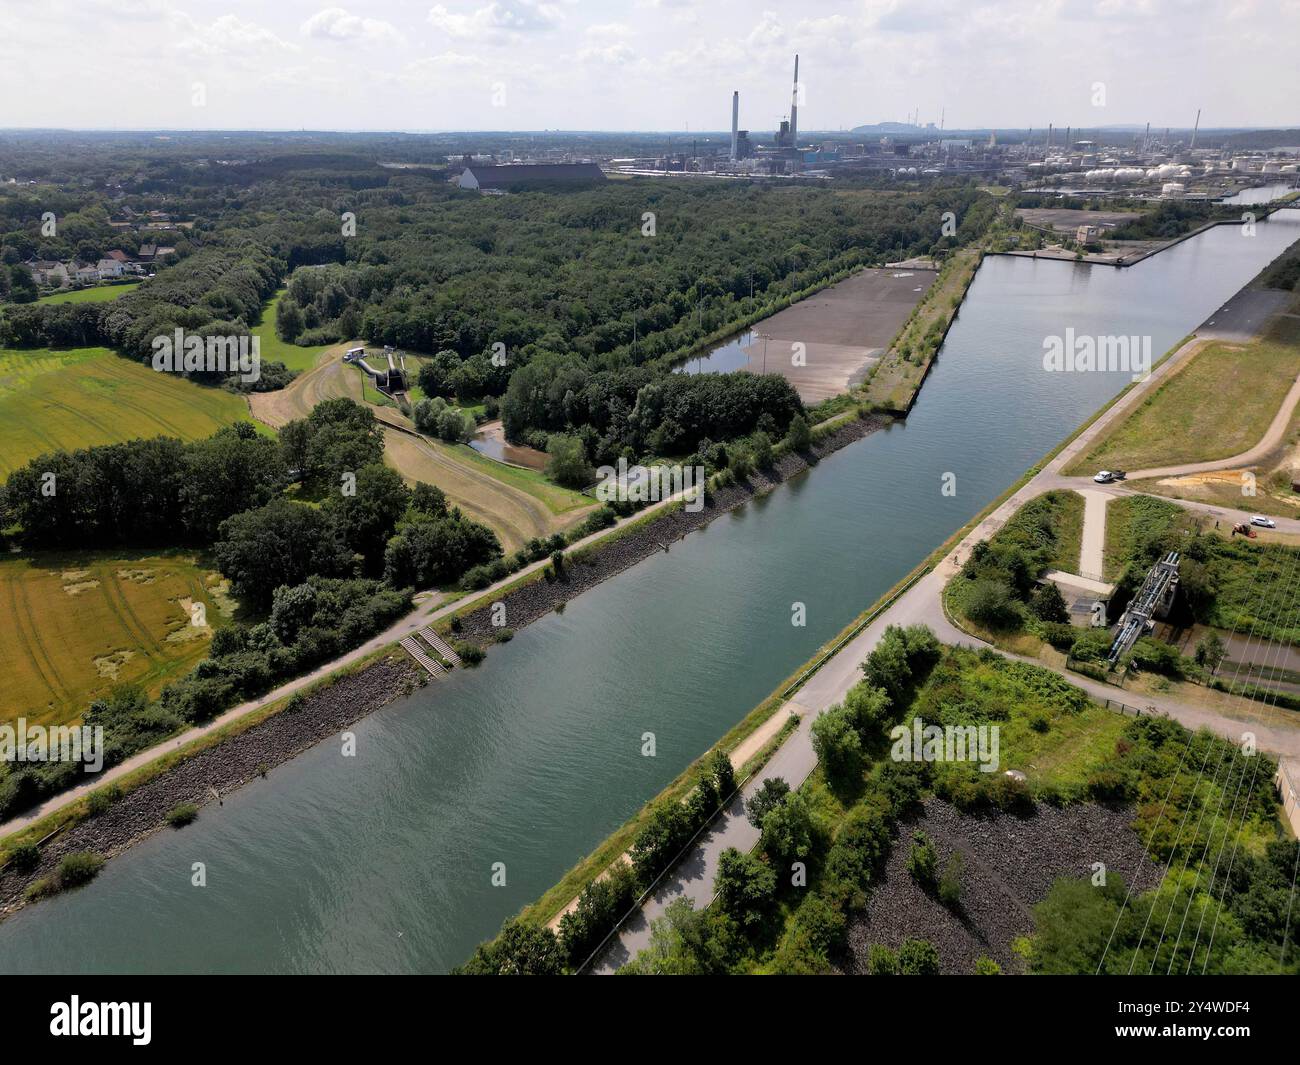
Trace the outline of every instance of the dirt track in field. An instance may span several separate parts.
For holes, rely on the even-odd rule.
[[[533,537],[546,537],[563,530],[585,515],[586,510],[556,516],[538,499],[503,482],[456,455],[452,447],[411,435],[412,422],[394,408],[369,405],[378,420],[396,428],[384,428],[386,461],[409,481],[421,481],[438,486],[467,516],[488,526],[498,535],[507,554]],[[274,428],[307,416],[320,401],[343,396],[364,403],[360,373],[335,358],[328,358],[278,392],[250,394],[249,401],[253,416]]]

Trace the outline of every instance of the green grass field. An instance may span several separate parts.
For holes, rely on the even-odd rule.
[[[1227,458],[1253,448],[1263,437],[1300,370],[1300,324],[1294,318],[1280,319],[1264,336],[1249,344],[1210,342],[1097,444],[1064,472],[1073,475],[1104,468],[1134,470]]]
[[[281,361],[291,370],[304,371],[314,367],[320,355],[333,345],[301,346],[284,342],[276,334],[276,320],[278,305],[284,290],[280,290],[268,302],[263,311],[261,320],[253,329],[253,335],[260,338],[261,359],[265,362]]]
[[[102,285],[73,291],[56,293],[39,298],[37,302],[43,304],[69,304],[105,302],[114,300],[139,287],[141,281],[112,285]]]
[[[154,695],[164,684],[185,674],[207,651],[213,626],[222,624],[232,608],[219,575],[202,567],[188,554],[76,552],[0,559],[0,630],[6,634],[0,645],[0,674],[5,680],[0,703],[0,724],[23,714],[31,723],[64,723],[76,720],[93,700],[120,683],[138,683]],[[203,603],[206,625],[194,625],[190,604]]]
[[[221,427],[249,417],[245,399],[220,389],[200,385],[176,375],[159,373],[101,347],[63,350],[0,350],[0,478],[34,458],[51,450],[70,449],[167,434],[185,439],[203,438]]]

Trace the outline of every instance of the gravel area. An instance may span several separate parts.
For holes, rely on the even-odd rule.
[[[1012,940],[1033,931],[1032,908],[1060,877],[1091,877],[1093,862],[1104,862],[1108,872],[1143,891],[1159,882],[1161,867],[1145,857],[1143,843],[1131,826],[1131,810],[1089,803],[1059,808],[1040,803],[1029,817],[998,813],[964,814],[940,799],[925,800],[921,813],[899,824],[884,874],[873,889],[866,909],[851,925],[845,971],[855,974],[867,973],[870,946],[881,942],[896,950],[905,938],[923,938],[936,946],[943,974],[971,974],[978,956],[994,958],[1006,973],[1023,972],[1023,962],[1011,949]],[[935,845],[941,873],[955,849],[962,853],[964,865],[960,911],[957,915],[919,887],[906,868],[914,831],[923,830]]]
[[[384,705],[408,693],[419,680],[415,666],[404,658],[387,658],[310,695],[300,708],[278,712],[264,721],[189,758],[115,801],[106,811],[72,826],[43,844],[38,869],[26,875],[10,868],[0,873],[0,916],[6,916],[23,905],[23,892],[30,882],[51,875],[65,854],[88,850],[108,859],[166,825],[165,814],[183,802],[203,806],[327,738]]]

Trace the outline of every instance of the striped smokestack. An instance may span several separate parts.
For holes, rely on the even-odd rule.
[[[738,117],[739,95],[738,91],[733,91],[731,135],[730,155],[730,159],[733,163],[737,161],[738,144]]]
[[[799,57],[797,53],[795,59],[791,109],[790,116],[790,132],[791,146],[797,148],[797,107],[799,91]]]

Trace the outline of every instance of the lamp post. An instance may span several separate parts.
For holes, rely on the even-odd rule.
[[[758,337],[763,340],[763,353],[762,372],[766,374],[766,366],[767,344],[771,338],[770,334],[763,333],[758,335]]]

